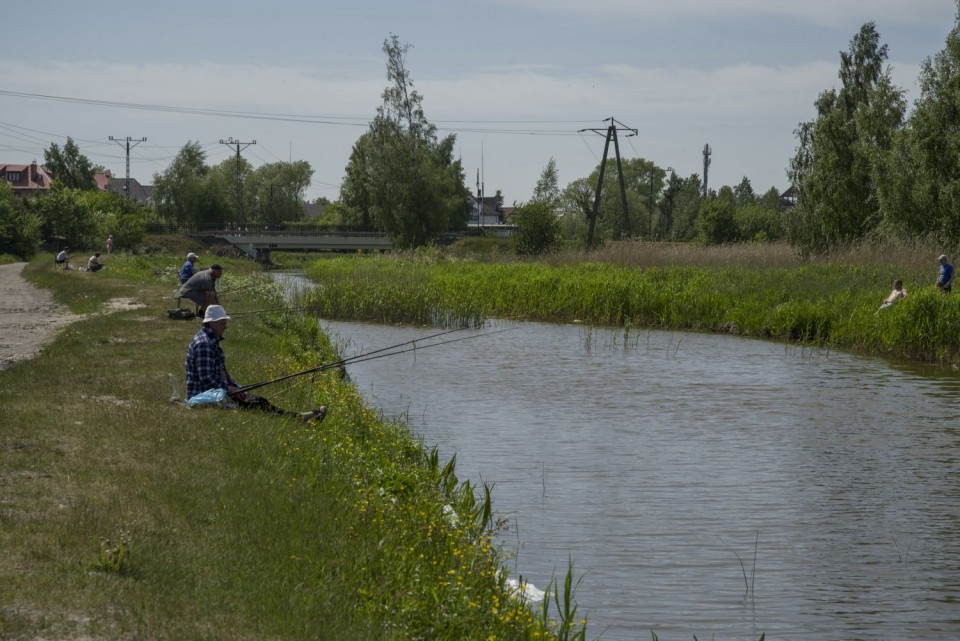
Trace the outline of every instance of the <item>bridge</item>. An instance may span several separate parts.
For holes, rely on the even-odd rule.
[[[314,251],[353,252],[364,250],[386,251],[392,249],[391,238],[385,232],[352,230],[336,231],[311,231],[289,230],[285,231],[229,230],[199,232],[198,236],[228,243],[251,258],[268,263],[271,251]]]

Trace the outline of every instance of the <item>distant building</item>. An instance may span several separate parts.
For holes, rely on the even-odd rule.
[[[326,203],[315,202],[313,203],[304,203],[303,207],[305,218],[308,220],[314,220],[323,214],[326,208]]]
[[[135,178],[112,178],[106,185],[106,191],[115,192],[131,199],[141,205],[153,207],[154,203],[152,198],[153,186],[141,185]]]
[[[780,207],[782,211],[796,205],[798,192],[795,186],[791,186],[780,195]]]
[[[132,178],[128,179],[124,178],[114,178],[108,186],[108,191],[115,192],[130,198],[139,204],[153,207],[153,197],[152,199],[153,186],[147,185],[141,185],[136,179]]]
[[[503,215],[496,196],[479,198],[470,193],[470,201],[472,206],[468,222],[468,226],[489,226],[498,225],[503,223]]]
[[[38,194],[48,191],[53,181],[53,176],[44,166],[38,165],[35,161],[28,165],[18,164],[0,164],[0,177],[10,183],[15,197],[23,199],[28,199]]]

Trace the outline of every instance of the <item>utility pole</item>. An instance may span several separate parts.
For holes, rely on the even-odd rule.
[[[620,124],[623,129],[629,132],[626,137],[638,135],[638,131],[627,127],[612,117],[603,121],[611,123],[605,130],[597,129],[583,129],[578,132],[591,131],[606,136],[603,157],[600,166],[598,183],[595,195],[594,207],[590,217],[587,242],[588,249],[592,247],[595,224],[599,208],[606,161],[611,139],[614,143],[619,181],[623,219],[621,230],[622,235],[631,233],[631,229],[628,214],[624,179],[617,135],[617,124]]]
[[[703,192],[702,196],[705,200],[708,195],[708,169],[711,163],[710,155],[713,154],[709,144],[705,144],[703,151]]]
[[[251,145],[256,145],[256,140],[249,142],[241,142],[230,137],[226,140],[221,139],[219,142],[228,146],[236,146],[236,192],[235,197],[237,214],[234,223],[236,225],[243,221],[242,200],[242,186],[240,164],[241,157],[240,155],[241,151]]]
[[[111,136],[109,136],[109,140],[116,142],[123,148],[125,141],[126,155],[126,176],[124,186],[125,197],[129,199],[131,197],[129,184],[130,178],[130,150],[141,142],[146,142],[148,138],[144,137],[140,139],[134,139],[128,136],[122,141]]]

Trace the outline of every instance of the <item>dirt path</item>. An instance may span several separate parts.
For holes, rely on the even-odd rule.
[[[34,287],[20,275],[26,263],[0,265],[0,371],[19,361],[31,358],[53,339],[57,329],[83,317],[71,313],[64,307],[55,303],[50,292]]]

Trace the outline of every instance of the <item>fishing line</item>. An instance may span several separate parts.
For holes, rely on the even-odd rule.
[[[422,345],[417,345],[416,343],[463,330],[469,328],[463,327],[435,334],[350,357],[342,359],[272,379],[248,385],[240,388],[237,392],[245,392],[295,377],[316,372],[320,372],[350,364],[354,364],[429,348],[466,340],[493,335],[516,329],[516,327],[512,327],[494,331]],[[413,346],[406,349],[398,350],[398,348],[413,344]]]

